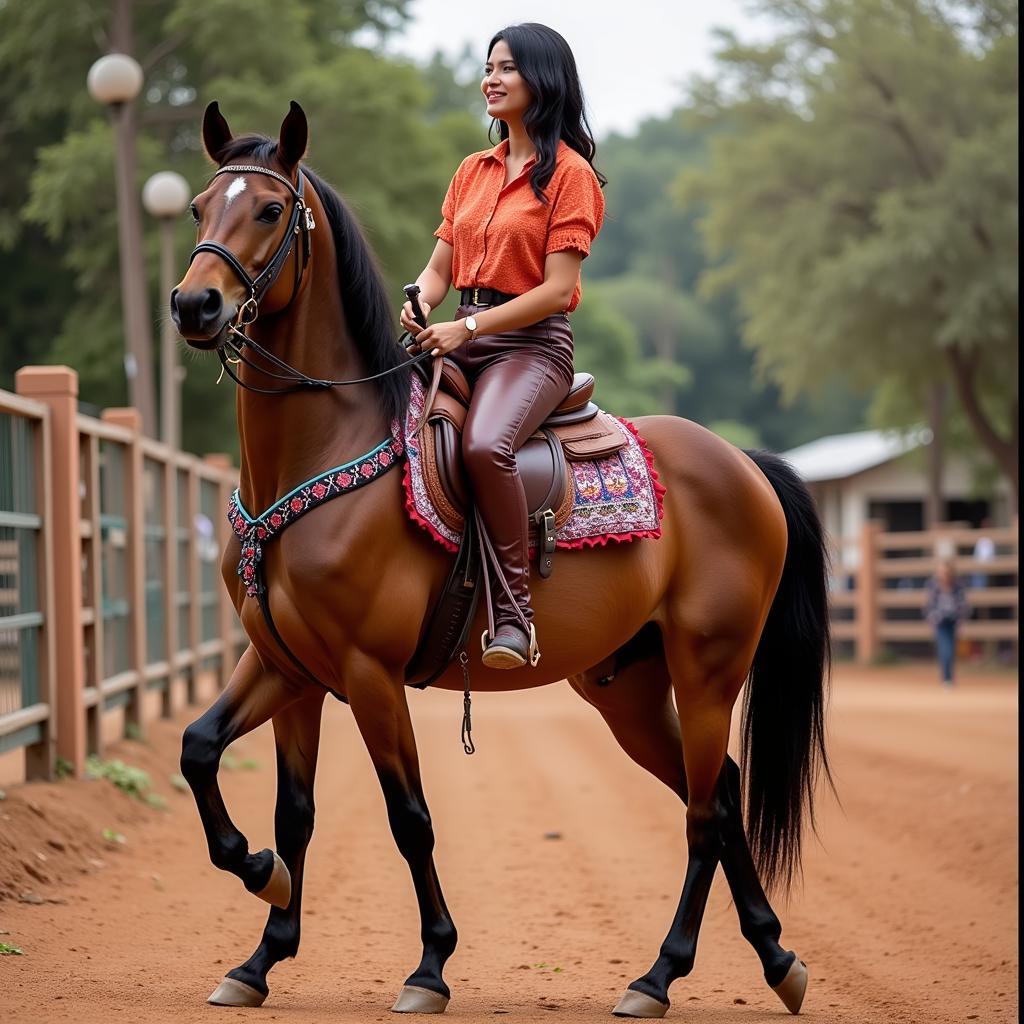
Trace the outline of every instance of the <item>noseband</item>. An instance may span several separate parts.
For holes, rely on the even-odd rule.
[[[189,261],[190,265],[199,253],[210,252],[225,260],[249,291],[249,296],[240,307],[223,340],[216,349],[224,371],[241,387],[261,394],[280,395],[302,390],[316,390],[373,382],[398,370],[405,370],[431,356],[429,351],[372,376],[354,380],[337,381],[312,378],[291,366],[252,340],[244,332],[245,327],[253,323],[259,315],[259,302],[276,280],[290,255],[297,235],[302,235],[301,255],[296,260],[296,270],[290,305],[296,296],[311,253],[311,233],[316,227],[312,211],[304,200],[304,175],[299,168],[296,186],[286,177],[269,168],[258,165],[227,165],[217,170],[213,178],[225,173],[254,173],[271,177],[285,185],[294,197],[294,203],[287,227],[277,250],[265,269],[253,278],[231,250],[218,241],[202,241],[194,248]],[[231,368],[228,363],[241,363],[266,376],[291,383],[289,387],[267,389],[244,383]],[[245,345],[269,363],[286,372],[280,374],[256,365],[243,354]],[[224,349],[230,349],[233,355],[229,355]]]

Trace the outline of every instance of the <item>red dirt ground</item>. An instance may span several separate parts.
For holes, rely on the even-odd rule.
[[[317,788],[318,823],[308,859],[302,951],[271,972],[271,996],[261,1010],[213,1008],[203,1002],[226,970],[245,959],[258,940],[266,908],[209,863],[193,800],[170,785],[185,717],[152,725],[148,744],[123,742],[107,754],[148,770],[169,808],[152,810],[101,781],[15,786],[0,804],[0,941],[18,945],[26,955],[0,957],[0,1022],[214,1022],[244,1018],[298,1022],[383,1022],[402,981],[419,959],[412,883],[390,837],[379,789],[347,709],[333,702],[327,709]],[[859,671],[843,666],[837,673],[831,711],[831,748],[842,807],[828,796],[821,801],[820,842],[808,846],[804,887],[779,909],[786,943],[806,959],[812,976],[803,1016],[822,1023],[1008,1021],[1017,1019],[1017,679],[1005,674],[967,674],[952,693],[939,688],[931,668]],[[682,814],[673,797],[621,755],[600,719],[562,685],[531,693],[483,695],[474,702],[478,754],[466,759],[458,740],[462,696],[454,693],[410,693],[435,829],[439,871],[462,941],[445,974],[454,992],[447,1016],[462,1021],[605,1021],[622,988],[653,961],[677,900],[684,862]],[[669,1018],[735,1024],[787,1019],[742,937],[720,872],[708,908],[695,972],[674,985]],[[266,727],[232,747],[234,758],[260,762],[221,773],[228,804],[254,849],[271,844],[274,779],[271,731]],[[104,828],[125,835],[124,845],[103,840]]]

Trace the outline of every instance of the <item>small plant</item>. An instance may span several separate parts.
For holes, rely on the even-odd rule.
[[[140,741],[142,737],[140,726],[134,722],[127,722],[124,727],[124,735],[126,739],[134,741]]]
[[[102,836],[104,840],[110,843],[124,845],[127,841],[124,835],[111,828],[104,828],[102,831]]]
[[[20,956],[25,954],[22,949],[12,944],[4,942],[0,942],[0,955],[15,955]]]
[[[74,774],[74,769],[71,762],[62,757],[58,756],[55,760],[54,773],[57,780],[61,780],[69,777]]]
[[[153,792],[147,792],[144,799],[147,805],[155,809],[162,810],[166,809],[167,805],[166,799],[160,794]]]
[[[177,772],[171,774],[169,777],[169,782],[173,788],[182,792],[188,792],[190,787],[182,774]]]
[[[151,783],[149,775],[143,770],[126,764],[120,760],[106,761],[91,755],[86,764],[87,777],[96,779],[101,778],[106,779],[125,793],[137,799],[145,801],[149,793]]]

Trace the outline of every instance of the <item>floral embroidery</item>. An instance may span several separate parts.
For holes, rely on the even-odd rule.
[[[575,491],[574,507],[567,522],[557,531],[557,548],[578,548],[639,539],[660,537],[664,489],[654,468],[653,457],[630,421],[619,420],[620,428],[628,441],[624,448],[605,459],[570,463]],[[413,425],[419,421],[425,398],[423,386],[418,376],[413,375],[411,397],[405,432],[408,467],[405,478],[407,514],[441,545],[452,551],[457,551],[460,538],[441,518],[431,503],[426,487],[419,439],[412,435]]]
[[[396,464],[406,449],[396,422],[392,427],[392,436],[373,451],[342,468],[335,467],[303,485],[255,518],[250,517],[243,507],[237,488],[229,501],[227,515],[233,530],[243,544],[237,572],[246,585],[246,595],[256,597],[262,585],[258,578],[257,566],[262,559],[262,542],[271,540],[299,517],[327,500],[352,491],[374,480]]]

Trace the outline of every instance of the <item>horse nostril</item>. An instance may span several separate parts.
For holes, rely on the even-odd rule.
[[[204,321],[213,321],[220,317],[223,309],[223,297],[221,292],[217,289],[210,288],[206,290],[205,296],[202,302],[200,309],[201,316]]]
[[[174,288],[170,294],[169,304],[171,320],[176,324],[180,324],[180,315],[177,304],[178,288]]]

